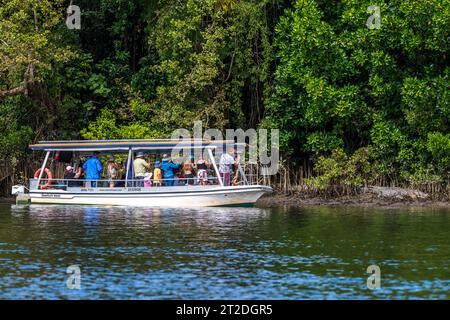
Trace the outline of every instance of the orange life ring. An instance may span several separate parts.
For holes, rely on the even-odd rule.
[[[43,185],[39,186],[38,187],[43,190],[48,189],[49,187],[52,183],[52,177],[53,179],[52,172],[47,168],[45,168],[44,171],[47,176],[47,183]],[[34,178],[37,179],[39,178],[41,171],[41,169],[38,169],[35,173],[35,174]]]

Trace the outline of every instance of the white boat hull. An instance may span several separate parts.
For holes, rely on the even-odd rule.
[[[83,205],[127,206],[164,207],[173,207],[177,208],[196,207],[231,206],[240,206],[253,205],[265,193],[273,191],[270,187],[262,186],[234,186],[230,187],[212,186],[184,186],[166,188],[162,187],[152,188],[126,188],[114,190],[106,188],[92,189],[84,189],[80,188],[68,191],[60,190],[39,190],[31,191],[29,195],[31,203],[40,204],[60,204]]]

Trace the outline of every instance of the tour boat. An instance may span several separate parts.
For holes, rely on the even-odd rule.
[[[173,207],[185,208],[190,207],[235,206],[252,206],[264,194],[273,191],[270,187],[256,184],[252,186],[241,165],[237,165],[239,173],[239,181],[229,186],[225,185],[219,173],[215,157],[219,156],[223,146],[237,145],[230,141],[136,140],[97,140],[95,141],[45,141],[29,146],[34,151],[45,151],[45,158],[41,167],[30,181],[28,187],[18,185],[13,187],[12,193],[16,195],[18,203],[45,204],[95,205],[116,206]],[[72,164],[75,157],[89,157],[96,151],[100,152],[100,159],[103,159],[102,155],[118,155],[125,159],[127,164],[133,164],[135,153],[142,152],[151,155],[156,159],[163,153],[171,154],[175,150],[189,150],[193,152],[200,150],[202,154],[206,154],[213,174],[209,175],[208,184],[200,185],[197,180],[183,186],[177,178],[174,186],[142,186],[142,180],[133,179],[132,165],[126,165],[124,180],[114,180],[115,184],[112,188],[106,180],[96,180],[95,184],[85,180],[76,180],[77,184],[71,183],[76,181],[53,177],[52,169],[58,164],[63,167],[67,164]]]

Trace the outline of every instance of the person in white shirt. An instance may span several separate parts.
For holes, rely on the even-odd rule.
[[[235,148],[231,147],[228,149],[228,153],[223,153],[219,161],[219,171],[220,175],[222,178],[225,186],[230,186],[231,184],[231,176],[233,169],[233,165],[237,165],[239,162],[239,157],[235,158],[234,155],[234,149]]]

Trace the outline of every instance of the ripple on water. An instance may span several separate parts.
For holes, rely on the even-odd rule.
[[[98,298],[145,299],[356,299],[422,298],[437,299],[449,298],[450,287],[448,269],[450,249],[447,236],[450,225],[450,212],[394,211],[328,208],[290,209],[229,208],[187,209],[121,208],[54,206],[0,206],[0,298],[37,299],[94,299]],[[79,264],[82,274],[81,290],[69,290],[66,286],[67,266]],[[382,271],[382,288],[372,291],[367,289],[367,266],[378,264]]]

